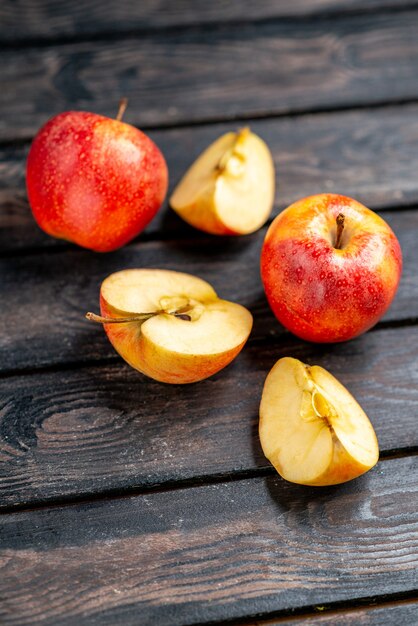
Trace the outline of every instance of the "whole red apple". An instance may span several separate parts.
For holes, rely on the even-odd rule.
[[[291,205],[276,217],[267,232],[261,255],[261,273],[267,297],[274,314],[283,325],[297,336],[312,342],[338,342],[350,339],[368,330],[381,318],[393,300],[399,283],[402,267],[402,257],[400,245],[392,230],[382,218],[356,201],[348,197],[332,194],[322,194],[303,199]]]
[[[117,119],[111,119],[94,113],[70,111],[54,116],[40,129],[33,142],[28,156],[26,177],[29,202],[35,219],[40,227],[50,235],[68,240],[95,251],[105,252],[117,249],[139,234],[154,216],[164,200],[168,183],[168,171],[163,155],[152,140],[140,130]]]

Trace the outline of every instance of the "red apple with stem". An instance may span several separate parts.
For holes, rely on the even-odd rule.
[[[394,298],[400,279],[402,267],[402,257],[400,245],[394,233],[385,221],[375,213],[351,198],[334,194],[321,194],[303,199],[291,205],[276,217],[267,232],[261,255],[261,274],[266,294],[271,307],[278,320],[294,334],[306,340],[316,342],[340,342],[357,336],[369,329],[382,317]]]
[[[95,251],[105,252],[117,249],[138,235],[156,214],[166,195],[168,183],[168,171],[163,155],[153,141],[145,134],[136,128],[121,121],[127,102],[122,99],[116,120],[82,110],[65,112],[52,118],[40,129],[33,142],[28,156],[26,178],[29,201],[35,219],[40,227],[50,235],[68,240]]]

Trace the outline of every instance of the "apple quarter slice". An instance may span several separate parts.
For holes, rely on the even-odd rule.
[[[377,463],[379,454],[377,438],[370,422],[363,410],[346,388],[333,376],[320,366],[309,367],[297,359],[286,357],[277,362],[268,375],[264,386],[260,408],[259,434],[264,453],[282,477],[291,482],[307,485],[323,486],[341,483],[355,478],[366,472]]]
[[[175,189],[170,199],[171,207],[187,222],[198,229],[214,234],[245,234],[253,232],[264,224],[271,212],[274,200],[275,180],[274,163],[270,152],[265,142],[248,128],[236,132],[230,132],[220,137],[205,150],[191,166]]]

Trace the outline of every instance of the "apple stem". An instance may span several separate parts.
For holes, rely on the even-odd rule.
[[[105,324],[122,323],[126,323],[146,320],[153,316],[158,315],[162,311],[155,311],[157,312],[143,313],[139,313],[134,316],[117,318],[109,318],[100,316],[95,314],[91,312],[86,313],[85,317],[89,320],[98,323]]]
[[[118,112],[116,118],[117,121],[121,121],[126,110],[128,103],[128,99],[125,97],[119,101],[119,105]]]
[[[132,316],[117,318],[110,318],[101,316],[91,312],[87,312],[85,316],[89,321],[91,321],[102,324],[109,324],[126,323],[144,321],[154,316],[161,314],[168,314],[180,319],[187,321],[191,321],[191,316],[185,313],[190,310],[190,306],[186,306],[172,312],[169,312],[162,310],[146,313],[139,313]]]
[[[344,214],[340,213],[339,213],[336,219],[337,227],[337,232],[335,245],[335,249],[340,249],[341,247],[341,242],[344,228],[345,218]]]

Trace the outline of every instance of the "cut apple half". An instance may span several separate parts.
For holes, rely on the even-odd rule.
[[[129,269],[112,274],[103,281],[100,292],[101,316],[88,313],[87,317],[103,324],[109,339],[116,350],[131,366],[148,376],[162,382],[182,384],[199,381],[212,375],[230,363],[240,351],[247,340],[252,328],[252,315],[242,306],[219,298],[211,285],[199,278],[188,274],[168,270],[150,269]]]
[[[342,483],[358,477],[373,467],[378,461],[379,452],[377,439],[373,428],[366,414],[346,388],[333,376],[320,366],[309,366],[294,358],[285,357],[278,361],[267,376],[261,400],[259,432],[263,452],[282,477],[288,481],[304,485],[323,486]]]
[[[275,181],[274,163],[270,151],[264,141],[247,127],[237,132],[230,132],[220,137],[201,154],[188,170],[174,191],[170,199],[171,206],[186,222],[199,229],[212,234],[247,234],[255,231],[263,225],[271,213],[274,199]]]

